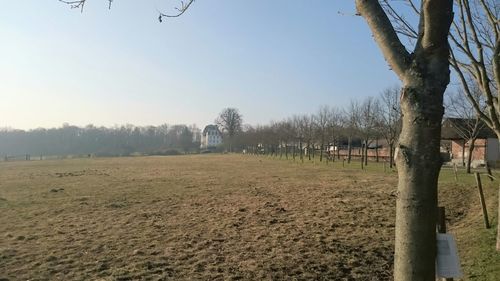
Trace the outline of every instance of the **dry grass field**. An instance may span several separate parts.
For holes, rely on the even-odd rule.
[[[336,164],[301,164],[264,157],[237,155],[199,155],[194,156],[87,159],[0,163],[0,280],[392,280],[396,173],[383,171],[380,165],[370,164],[365,171]],[[457,236],[466,280],[493,280],[500,272],[500,256],[494,253],[494,230],[483,230],[477,196],[471,176],[461,174],[459,183],[454,183],[450,170],[442,173],[440,204],[447,207],[449,230]],[[496,184],[484,179],[492,223],[496,225]]]

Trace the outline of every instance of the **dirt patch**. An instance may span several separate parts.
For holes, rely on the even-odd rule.
[[[9,199],[9,208],[0,205],[0,232],[10,234],[0,241],[0,277],[16,280],[87,280],[91,279],[114,280],[382,280],[392,280],[395,196],[396,174],[344,169],[339,166],[304,165],[256,157],[229,155],[99,159],[54,161],[47,165],[43,162],[0,171],[0,195]],[[56,186],[63,183],[65,196],[38,196],[47,193],[47,186]],[[36,178],[16,180],[20,174],[36,174]],[[56,175],[66,168],[63,176],[64,182]],[[74,171],[100,171],[81,174]],[[451,217],[460,220],[459,213]]]
[[[50,175],[61,178],[64,177],[74,177],[98,175],[103,176],[109,176],[111,175],[107,173],[96,169],[85,169],[83,170],[67,172],[56,172]]]

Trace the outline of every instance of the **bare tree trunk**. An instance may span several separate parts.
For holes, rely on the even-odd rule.
[[[364,168],[364,149],[362,146],[360,153],[361,153],[360,156],[361,169],[363,170]]]
[[[365,140],[364,153],[364,161],[366,167],[368,164],[368,142],[369,141]]]
[[[497,224],[497,235],[496,246],[496,250],[500,252],[500,218],[500,187],[499,185],[498,196],[498,207]]]
[[[422,0],[421,4],[418,34],[414,50],[410,53],[400,41],[387,15],[378,1],[356,0],[356,6],[360,15],[364,17],[373,33],[375,40],[392,69],[402,81],[403,87],[401,94],[402,129],[399,139],[396,162],[398,167],[398,194],[396,204],[396,227],[394,277],[394,281],[435,281],[437,197],[437,184],[442,161],[440,154],[441,121],[444,112],[443,103],[443,95],[450,80],[449,65],[449,45],[447,40],[453,16],[453,0]]]
[[[364,141],[362,141],[360,151],[361,161],[363,165],[365,162],[365,145]]]
[[[311,161],[311,153],[310,149],[311,149],[310,141],[308,141],[307,146],[307,152],[308,160]]]
[[[336,145],[337,149],[337,159],[340,160],[340,148],[339,144],[338,146],[339,142],[336,142],[337,146]]]
[[[466,166],[466,172],[470,174],[471,172],[471,164],[473,155],[473,151],[475,147],[475,144],[476,138],[472,138],[470,141],[470,144],[468,150],[468,156]]]
[[[389,143],[389,166],[392,170],[394,163],[394,145],[391,141],[391,143]]]
[[[300,159],[303,163],[303,150],[302,143],[300,140],[299,144],[300,154]]]
[[[496,245],[496,249],[499,253],[500,251],[500,187],[499,185],[498,194],[498,206],[497,223],[497,234]],[[499,138],[500,141],[500,136],[498,136]]]
[[[350,135],[348,138],[348,156],[347,160],[348,164],[350,164],[352,155],[352,146],[351,141],[352,143],[352,138]]]
[[[466,166],[465,157],[465,152],[466,140],[464,139],[463,138],[462,154],[462,166],[464,167]]]
[[[418,87],[405,85],[402,91],[402,106],[404,114],[403,119],[403,126],[399,140],[399,146],[397,160],[399,180],[398,187],[396,227],[395,264],[395,280],[435,280],[435,268],[436,244],[435,229],[437,201],[437,183],[442,160],[439,153],[440,141],[441,121],[443,113],[442,98],[446,84]]]
[[[323,160],[323,154],[324,146],[324,142],[323,140],[320,146],[320,151],[321,149],[320,154],[320,162],[324,161]]]

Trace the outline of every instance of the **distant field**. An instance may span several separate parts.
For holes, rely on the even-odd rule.
[[[329,164],[296,163],[264,157],[237,155],[198,155],[192,156],[88,159],[6,162],[0,163],[0,280],[277,280],[392,280],[396,172],[384,172],[381,164],[370,163],[366,172],[355,166],[343,168],[341,163]],[[449,230],[457,235],[466,280],[493,280],[500,272],[500,256],[494,252],[494,229],[484,231],[472,176],[461,174],[459,183],[455,184],[450,170],[443,170],[440,201],[448,210]],[[492,224],[496,225],[496,194],[498,183],[491,183],[483,178]]]

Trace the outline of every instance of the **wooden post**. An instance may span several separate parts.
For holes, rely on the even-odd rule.
[[[343,160],[343,164],[342,162],[343,168],[345,168],[345,163],[346,159],[344,157]]]
[[[488,230],[490,228],[488,216],[482,187],[480,176],[480,174],[476,172],[475,175],[477,185],[479,193],[480,201],[482,208],[483,215],[485,226]]]
[[[384,174],[386,171],[386,159],[385,157],[383,162]]]
[[[364,167],[364,158],[362,153],[361,155],[361,159],[360,157],[361,161],[361,168],[363,171]]]
[[[446,219],[445,211],[445,207],[438,207],[438,218],[437,229],[438,233],[447,233],[446,224],[445,217]]]
[[[447,231],[446,226],[446,222],[445,207],[438,207],[438,213],[437,232],[440,233],[446,233]],[[453,281],[453,278],[444,278],[441,280],[449,281]]]
[[[494,180],[494,175],[493,177],[492,172],[490,166],[489,167],[488,163],[487,161],[485,166],[487,170],[488,176],[491,182],[492,181]]]
[[[455,181],[458,182],[457,170],[457,166],[455,162],[453,165],[453,166]]]

